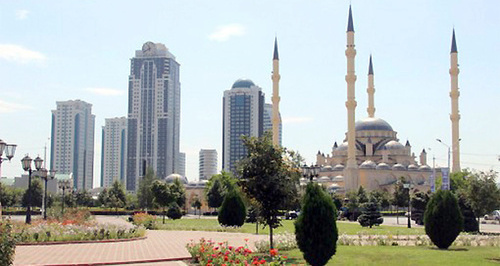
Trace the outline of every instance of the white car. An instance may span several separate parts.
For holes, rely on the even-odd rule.
[[[491,213],[484,216],[484,219],[487,220],[500,220],[500,210],[496,210]]]

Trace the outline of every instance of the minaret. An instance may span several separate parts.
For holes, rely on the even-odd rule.
[[[272,75],[273,87],[272,103],[273,107],[272,118],[272,132],[273,134],[272,139],[274,145],[279,145],[279,127],[280,123],[279,106],[280,99],[279,94],[279,82],[280,78],[279,69],[279,58],[278,51],[277,38],[275,38],[274,48],[273,61],[273,71]]]
[[[367,90],[368,96],[368,106],[367,110],[368,114],[368,117],[373,118],[374,116],[375,111],[374,102],[374,94],[375,90],[374,85],[374,76],[372,62],[372,56],[370,55],[369,63],[368,78],[368,86]]]
[[[347,97],[346,106],[348,114],[347,120],[348,124],[347,140],[348,144],[348,152],[345,177],[345,190],[348,191],[353,190],[358,188],[358,180],[356,156],[355,135],[355,109],[357,104],[355,98],[355,83],[356,79],[355,70],[355,58],[356,52],[354,42],[354,31],[351,6],[349,8],[349,14],[347,32],[347,47],[345,52],[347,60],[347,74],[345,78],[347,83]]]
[[[460,152],[459,123],[460,117],[458,105],[458,100],[460,93],[458,87],[458,76],[459,72],[458,63],[458,54],[456,42],[455,37],[455,32],[453,28],[452,43],[450,57],[450,70],[449,70],[451,81],[451,89],[450,93],[451,101],[451,113],[450,117],[452,125],[452,152],[453,156],[452,165],[452,172],[457,172],[461,171],[460,164]]]

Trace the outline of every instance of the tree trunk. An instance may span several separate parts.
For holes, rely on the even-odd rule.
[[[165,207],[163,207],[163,224],[165,224]]]
[[[256,235],[258,235],[258,222],[256,219]]]
[[[270,231],[270,249],[273,249],[274,248],[273,243],[273,229],[270,225],[269,227]]]
[[[480,233],[480,223],[481,225],[480,221],[480,217],[478,217],[478,233]]]

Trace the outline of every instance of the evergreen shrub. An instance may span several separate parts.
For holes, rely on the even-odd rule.
[[[462,230],[463,226],[463,217],[458,204],[458,200],[453,193],[449,191],[439,190],[431,197],[426,207],[424,215],[425,232],[436,246],[441,249],[446,249],[451,245]]]
[[[177,203],[172,203],[167,211],[167,217],[174,220],[176,219],[180,219],[181,218],[183,214],[179,206]]]
[[[383,219],[379,210],[378,206],[379,205],[375,202],[369,201],[371,202],[364,203],[362,206],[362,214],[358,217],[358,221],[362,227],[368,227],[368,225],[371,229],[373,225],[379,225],[383,223]]]
[[[239,192],[235,189],[233,189],[227,193],[221,206],[219,209],[218,217],[218,221],[220,225],[227,226],[236,226],[240,227],[244,224],[246,216],[246,208],[241,197]]]

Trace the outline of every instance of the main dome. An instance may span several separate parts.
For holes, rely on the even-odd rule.
[[[385,120],[378,118],[365,118],[361,120],[360,120],[355,123],[355,130],[358,131],[381,130],[386,131],[393,131],[393,130],[389,123],[388,124]]]
[[[255,86],[255,85],[252,80],[246,79],[238,79],[237,82],[236,80],[232,86],[232,88],[250,88],[251,86]]]

